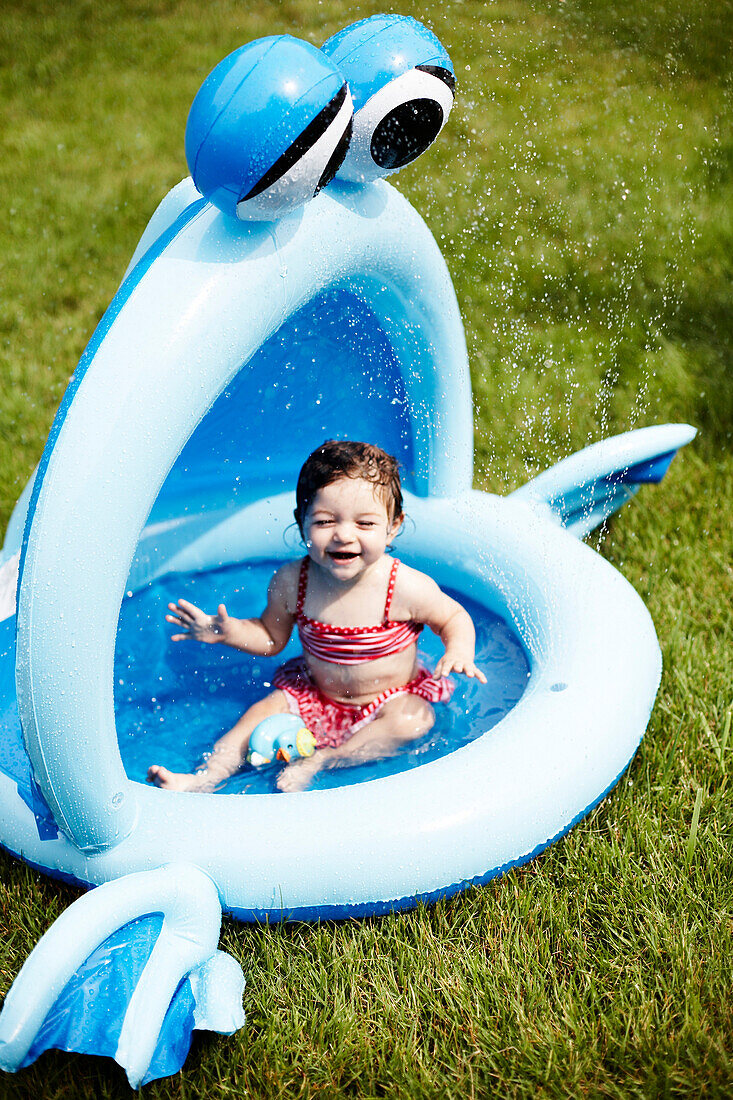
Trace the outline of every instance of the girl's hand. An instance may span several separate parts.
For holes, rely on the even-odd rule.
[[[235,620],[229,618],[225,605],[220,604],[216,615],[208,615],[195,605],[181,598],[177,604],[169,603],[168,607],[171,614],[166,614],[166,621],[180,627],[184,632],[172,635],[172,641],[193,640],[206,643],[225,642]]]
[[[473,657],[449,648],[438,662],[433,675],[437,678],[447,677],[452,672],[460,673],[472,678],[478,679],[481,683],[486,684],[487,680],[485,675],[476,665]]]

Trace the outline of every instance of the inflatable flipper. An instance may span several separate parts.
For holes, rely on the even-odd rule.
[[[583,538],[631,499],[643,484],[660,482],[678,450],[695,438],[696,429],[688,425],[669,424],[649,427],[621,434],[592,445],[556,464],[511,494],[512,499],[526,502],[579,538]]]
[[[25,963],[6,998],[0,1018],[0,1068],[12,1072],[30,1064],[48,1048],[111,1056],[124,1068],[132,1088],[177,1072],[185,1061],[194,1028],[231,1034],[243,1025],[242,994],[245,982],[238,962],[217,949],[222,911],[217,890],[210,877],[191,865],[172,864],[160,869],[133,874],[105,884],[78,899],[48,930]]]

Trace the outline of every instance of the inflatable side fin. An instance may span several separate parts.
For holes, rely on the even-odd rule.
[[[631,466],[626,472],[624,480],[630,484],[643,484],[647,483],[658,484],[663,478],[677,452],[673,450],[654,459]]]
[[[194,866],[180,864],[134,874],[101,886],[76,901],[44,935],[24,965],[7,996],[0,1018],[0,1068],[11,1072],[30,1064],[48,1048],[112,1056],[125,1070],[132,1088],[177,1072],[185,1061],[194,1028],[215,1030],[230,1034],[243,1025],[242,996],[244,980],[239,963],[216,949],[222,913],[217,890],[210,878]]]
[[[556,464],[510,495],[514,499],[526,502],[578,537],[583,538],[636,494],[642,484],[657,483],[662,480],[678,450],[694,438],[697,430],[690,426],[669,424],[640,429],[619,435],[592,445]]]

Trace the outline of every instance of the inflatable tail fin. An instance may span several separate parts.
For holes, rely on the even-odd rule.
[[[592,445],[556,464],[510,495],[514,499],[523,501],[542,511],[579,538],[584,537],[635,495],[643,484],[661,481],[677,451],[692,440],[697,430],[688,425],[669,424],[645,428],[621,434]]]
[[[185,1061],[194,1027],[231,1034],[245,1023],[242,1008],[243,974],[237,961],[217,949],[221,919],[221,909],[217,889],[209,877],[192,865],[170,865],[165,868],[133,874],[102,886],[79,898],[44,935],[24,965],[7,996],[0,1018],[0,1068],[11,1072],[30,1064],[48,1048],[112,1056],[125,1070],[132,1088],[177,1072]]]

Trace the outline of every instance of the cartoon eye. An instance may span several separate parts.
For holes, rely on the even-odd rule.
[[[436,66],[417,66],[373,95],[354,118],[353,152],[344,174],[345,178],[361,180],[375,178],[397,170],[415,159],[431,145],[444,125],[452,106],[455,81],[450,71]]]
[[[207,78],[192,103],[186,130],[186,153],[193,180],[200,192],[223,211],[242,220],[275,220],[302,206],[333,178],[348,149],[353,113],[351,94],[340,71],[316,47],[289,36],[276,36],[251,42],[224,59]]]
[[[339,91],[249,191],[236,204],[237,217],[244,220],[266,220],[300,206],[311,198],[332,179],[343,161],[347,151],[352,129],[352,106],[350,93],[345,83]]]
[[[413,18],[393,15],[372,17],[348,27],[324,44],[323,51],[340,69],[348,81],[354,103],[354,117],[351,141],[337,178],[356,182],[365,182],[389,175],[415,159],[430,146],[445,124],[454,101],[455,80],[450,59],[437,38]]]

